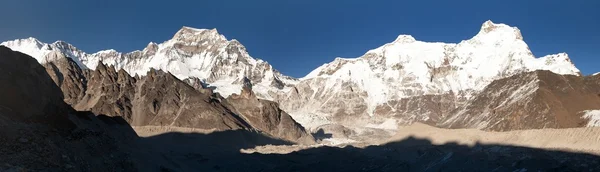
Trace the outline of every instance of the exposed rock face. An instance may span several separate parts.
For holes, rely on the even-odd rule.
[[[251,89],[251,80],[245,76],[239,83],[246,86],[242,92],[242,99],[232,99],[233,103],[230,103],[218,94],[214,94],[212,88],[199,79],[192,77],[182,81],[171,74],[158,70],[151,69],[148,73],[141,77],[137,78],[131,76],[123,69],[117,70],[112,66],[107,66],[103,63],[99,63],[95,70],[82,70],[69,58],[57,52],[47,55],[54,60],[44,64],[57,85],[61,86],[66,100],[78,111],[88,111],[99,114],[122,117],[133,126],[171,126],[223,130],[248,129],[257,129],[278,138],[305,143],[314,143],[314,138],[289,116],[279,108],[277,103],[257,99]],[[254,111],[253,107],[258,107],[260,111]]]
[[[91,73],[87,83],[85,95],[80,99],[76,103],[72,104],[75,109],[81,111],[90,111],[96,114],[102,114],[110,116],[120,116],[130,122],[132,118],[132,101],[134,98],[135,86],[136,80],[130,76],[125,71],[121,70],[117,72],[112,66],[108,67],[100,63],[99,66],[93,71],[88,71]],[[64,88],[63,91],[67,91]]]
[[[446,118],[440,121],[440,126],[454,128],[476,128],[488,130],[502,131],[522,129],[557,128],[583,127],[588,122],[580,116],[582,116],[581,112],[587,110],[600,109],[600,98],[597,94],[597,88],[586,85],[586,81],[582,77],[571,75],[560,75],[547,71],[536,71],[521,74],[495,81],[489,85],[480,93],[472,99],[464,106],[455,110]]]
[[[441,121],[444,116],[451,113],[456,107],[459,107],[464,104],[465,99],[457,98],[459,96],[449,93],[450,94],[434,95],[427,95],[404,98],[397,100],[390,101],[385,105],[381,105],[376,108],[375,113],[386,114],[394,114],[392,117],[399,120],[401,124],[409,124],[413,122],[419,122],[431,125],[435,125],[437,121]]]
[[[594,75],[586,76],[585,78],[585,82],[589,89],[590,89],[599,96],[600,96],[600,74],[596,74]]]
[[[71,101],[74,108],[80,111],[90,111],[96,114],[122,117],[132,125],[139,126],[151,125],[160,126],[173,126],[223,130],[236,129],[248,129],[253,127],[247,125],[240,117],[230,111],[209,95],[200,93],[168,73],[152,70],[145,76],[137,80],[122,69],[117,72],[113,66],[107,66],[100,62],[94,71],[90,71],[89,79],[75,80],[63,80],[62,84],[65,95],[71,95],[70,90],[78,90],[80,85],[86,84],[85,93],[80,95],[75,94],[79,99]],[[73,73],[54,73],[58,76],[82,76],[81,70],[76,70],[77,66],[69,65],[71,63],[62,63],[56,66],[66,72],[77,71]],[[68,60],[62,60],[59,62],[68,62]],[[88,81],[84,83],[80,81]]]
[[[68,128],[73,125],[67,118],[67,114],[70,113],[70,107],[64,103],[60,88],[58,88],[41,65],[28,55],[14,51],[4,46],[0,46],[0,74],[0,94],[2,97],[0,100],[0,117],[0,121],[9,121],[36,122],[61,126]]]
[[[191,87],[170,74],[161,71],[151,70],[148,74],[139,81],[133,107],[134,111],[132,123],[134,125],[176,126],[196,128],[225,130],[234,129],[249,129],[253,127],[249,125],[242,118],[222,105],[218,99],[201,93]]]
[[[78,85],[71,85],[77,75],[71,75],[74,71],[48,64],[51,74],[60,74],[50,76],[42,66],[33,58],[19,52],[15,52],[4,46],[0,46],[0,105],[0,146],[0,162],[1,160],[0,171],[83,171],[91,169],[104,169],[108,171],[135,171],[134,165],[127,154],[118,145],[126,138],[116,139],[114,132],[122,136],[136,137],[134,131],[118,124],[111,128],[97,118],[82,112],[76,112],[67,104],[63,100],[63,95],[55,83],[60,83],[61,89],[70,87],[83,88]],[[66,92],[65,95],[74,95],[65,100],[73,100],[81,89],[73,89],[73,92]],[[66,71],[64,76],[59,72],[53,72],[58,70]],[[119,121],[107,118],[103,118],[104,121]],[[67,61],[63,61],[65,65],[71,65]]]
[[[64,54],[57,51],[53,51],[46,56],[47,59],[54,59],[52,60],[48,60],[49,62],[42,65],[46,68],[47,72],[55,83],[63,90],[64,101],[69,104],[76,104],[85,94],[87,84],[87,80],[84,74],[84,71],[80,69],[74,61],[70,58],[65,57]]]
[[[228,97],[226,101],[235,112],[242,115],[248,122],[253,127],[277,137],[292,141],[296,141],[300,143],[309,144],[314,143],[315,139],[311,135],[307,133],[304,127],[299,124],[289,115],[284,111],[279,108],[278,103],[271,101],[259,99],[252,93],[251,83],[246,83],[240,95],[235,94]]]

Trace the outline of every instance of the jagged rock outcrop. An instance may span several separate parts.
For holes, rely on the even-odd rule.
[[[232,112],[226,107],[222,105],[218,99],[201,93],[175,77],[169,73],[158,70],[150,70],[146,76],[141,79],[137,85],[137,89],[133,108],[134,110],[132,124],[141,126],[145,125],[164,126],[175,126],[195,128],[224,130],[237,129],[250,129],[254,127],[246,123],[239,115]]]
[[[74,75],[69,76],[73,71],[68,70],[48,64],[51,74],[57,74],[59,70],[68,71],[63,75],[49,75],[44,68],[33,58],[20,52],[16,52],[4,46],[0,46],[0,146],[0,171],[85,171],[91,169],[103,169],[107,171],[136,171],[134,163],[122,148],[121,142],[137,137],[131,128],[125,125],[117,125],[109,126],[103,122],[112,121],[117,124],[119,119],[102,118],[102,120],[84,112],[77,112],[63,101],[63,94],[55,82],[61,83],[61,88],[73,87],[82,88],[75,85],[69,85]],[[82,90],[74,90],[65,94],[70,95]],[[70,61],[61,61],[68,65]],[[65,100],[73,100],[74,96]]]
[[[80,111],[88,111],[98,114],[122,117],[132,125],[137,126],[173,126],[223,130],[236,129],[251,129],[243,120],[222,105],[210,95],[200,93],[170,74],[159,70],[151,70],[149,74],[139,79],[132,77],[122,69],[117,71],[113,66],[107,66],[99,62],[97,67],[89,72],[89,77],[81,80],[69,80],[56,83],[64,85],[63,90],[65,95],[69,95],[72,90],[80,89],[68,86],[85,84],[85,93],[72,97],[79,97],[79,99],[72,101],[71,106]],[[58,76],[82,76],[81,70],[76,70],[78,66],[68,65],[72,63],[48,63],[47,67],[54,67],[64,69],[53,73]],[[64,73],[59,71],[67,72],[78,71],[71,73]],[[59,62],[69,62],[67,59]]]
[[[87,78],[86,91],[84,96],[75,103],[72,104],[75,109],[81,111],[90,111],[96,114],[101,114],[109,116],[119,116],[128,121],[132,121],[132,102],[134,98],[136,80],[123,70],[116,71],[112,66],[106,66],[101,63],[95,68],[97,70],[89,71],[89,78]],[[67,91],[68,90],[63,89],[63,91]]]
[[[64,54],[57,51],[51,51],[46,57],[48,63],[43,64],[47,72],[55,83],[63,90],[64,101],[69,104],[75,104],[82,99],[86,92],[87,80],[85,76],[86,71],[79,68],[75,62],[70,58],[65,57]]]
[[[501,131],[524,129],[559,128],[585,127],[588,121],[583,118],[581,112],[588,110],[600,109],[600,98],[597,94],[598,87],[591,87],[586,84],[586,80],[582,76],[568,75],[560,75],[547,71],[536,71],[520,74],[494,81],[481,92],[462,107],[456,109],[438,124],[443,127],[454,128],[476,128],[488,130]]]
[[[183,81],[169,73],[152,69],[142,77],[137,78],[132,76],[122,69],[116,70],[114,66],[108,66],[103,63],[99,63],[95,70],[81,70],[72,60],[58,53],[52,53],[48,56],[58,58],[45,64],[49,73],[51,73],[57,85],[60,85],[70,104],[79,111],[88,111],[98,114],[121,117],[134,126],[172,126],[205,129],[228,130],[244,129],[251,130],[255,129],[286,140],[304,143],[314,143],[314,139],[303,128],[284,112],[274,102],[258,100],[254,101],[236,101],[230,103],[218,94],[214,94],[211,88],[198,78],[189,78]],[[248,78],[244,77],[240,84],[249,87],[243,92],[244,99],[257,99],[250,87],[252,81]],[[253,106],[262,107],[264,111],[254,112],[247,111]],[[254,116],[261,116],[255,119]]]
[[[315,143],[315,139],[306,131],[304,127],[299,124],[289,115],[279,107],[278,103],[272,101],[259,99],[252,91],[252,86],[249,79],[245,78],[244,81],[244,86],[240,95],[234,94],[228,97],[226,101],[231,109],[242,116],[247,120],[250,125],[258,129],[276,137],[305,144],[310,144]]]

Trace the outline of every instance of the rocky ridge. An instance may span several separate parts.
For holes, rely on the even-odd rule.
[[[148,73],[140,77],[133,77],[123,69],[119,69],[99,63],[95,70],[85,69],[80,69],[72,59],[65,56],[60,56],[60,52],[54,52],[47,55],[58,58],[44,64],[56,84],[61,87],[66,101],[74,108],[79,111],[88,111],[98,115],[103,115],[121,117],[133,126],[168,126],[193,128],[222,131],[227,130],[256,130],[264,132],[273,136],[291,141],[305,143],[314,143],[314,138],[290,117],[281,110],[276,103],[259,100],[249,102],[241,101],[229,101],[218,94],[214,94],[211,90],[204,90],[201,81],[194,80],[201,85],[195,88],[171,74],[160,70],[151,69]],[[235,110],[255,106],[264,107],[260,112]],[[249,118],[258,115],[262,118]],[[186,81],[191,82],[192,78]]]
[[[32,58],[25,54],[0,46],[0,84],[0,96],[0,142],[0,161],[4,163],[0,164],[0,171],[83,171],[91,168],[104,169],[110,171],[128,171],[135,170],[135,166],[130,156],[118,145],[133,138],[137,137],[131,128],[123,121],[101,115],[97,117],[86,112],[77,112],[63,101],[63,93],[43,67]],[[64,100],[72,100],[70,97]],[[60,87],[67,87],[67,84]]]

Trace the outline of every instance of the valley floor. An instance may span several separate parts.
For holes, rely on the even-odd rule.
[[[133,127],[133,132],[128,125],[110,122],[115,119],[103,119],[104,123],[80,121],[82,126],[89,126],[88,129],[81,129],[68,133],[28,125],[12,124],[3,128],[15,130],[2,130],[0,140],[0,171],[23,170],[42,171],[600,171],[600,145],[597,144],[600,138],[600,128],[547,129],[504,132],[487,132],[470,129],[441,129],[421,124],[399,127],[395,132],[376,130],[355,131],[346,138],[336,138],[340,133],[317,132],[316,135],[329,136],[329,139],[353,139],[352,143],[333,144],[326,139],[315,145],[299,145],[276,139],[257,132],[242,130],[214,131],[175,127]],[[390,134],[387,139],[365,139],[370,133],[378,137]],[[105,126],[95,128],[96,124]]]
[[[567,150],[579,152],[594,153],[600,156],[600,127],[575,128],[559,129],[546,129],[520,130],[505,132],[490,132],[473,129],[443,129],[421,124],[412,124],[414,125],[399,128],[397,134],[390,140],[401,140],[411,136],[422,139],[427,139],[438,145],[452,143],[457,143],[461,145],[466,145],[473,146],[477,144],[497,144],[535,148],[562,150]]]
[[[538,148],[550,150],[562,150],[572,152],[580,152],[600,155],[600,127],[575,128],[561,129],[548,129],[520,130],[505,132],[495,132],[483,131],[475,129],[446,129],[434,127],[419,123],[408,126],[403,126],[396,130],[394,135],[387,139],[369,139],[368,136],[360,136],[360,139],[338,138],[334,137],[322,140],[318,144],[310,145],[272,145],[258,146],[254,148],[241,150],[246,153],[279,154],[285,154],[305,149],[325,146],[334,147],[343,147],[347,146],[362,147],[374,145],[382,145],[411,138],[424,139],[431,141],[431,144],[438,145],[442,145],[452,143],[469,146],[474,146],[478,144],[495,144],[511,146],[519,146],[531,148]],[[133,127],[140,137],[147,137],[169,132],[196,133],[202,133],[207,134],[215,131],[188,128],[172,127],[144,126],[146,127]]]
[[[326,140],[314,145],[299,145],[273,140],[260,134],[237,131],[220,132],[174,127],[133,127],[141,138],[141,148],[147,146],[145,154],[160,154],[159,158],[148,160],[155,164],[161,164],[159,168],[174,171],[188,171],[192,170],[211,171],[359,171],[456,171],[527,171],[595,171],[600,170],[600,144],[600,128],[547,129],[504,132],[488,132],[472,129],[442,129],[420,124],[414,124],[410,126],[401,127],[388,139],[379,140],[375,139],[333,144]],[[347,138],[331,138],[335,139],[349,139]]]

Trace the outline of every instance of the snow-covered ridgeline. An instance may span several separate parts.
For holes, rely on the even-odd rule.
[[[253,81],[258,95],[264,98],[273,99],[268,90],[290,89],[285,86],[295,83],[296,79],[283,75],[273,69],[271,65],[262,60],[252,58],[241,43],[234,39],[228,40],[215,29],[197,29],[183,26],[171,39],[159,44],[151,42],[142,50],[138,50],[128,53],[122,53],[112,49],[100,51],[92,54],[88,54],[65,42],[59,41],[50,44],[44,43],[34,38],[21,39],[5,42],[1,44],[14,50],[22,52],[36,58],[41,64],[53,60],[45,58],[50,52],[57,51],[72,59],[83,69],[95,69],[99,62],[114,66],[118,69],[123,69],[132,75],[144,75],[152,68],[166,70],[182,80],[189,77],[201,78],[216,88],[224,96],[240,92],[242,79],[247,76]]]
[[[368,105],[368,114],[373,114],[377,107],[385,104],[391,100],[424,95],[435,95],[451,93],[459,94],[466,99],[481,90],[490,83],[495,80],[511,76],[523,72],[539,70],[549,70],[557,74],[570,75],[580,75],[580,71],[573,64],[566,53],[562,53],[536,58],[524,41],[519,29],[505,24],[497,24],[487,20],[476,35],[470,39],[456,43],[426,42],[420,41],[409,35],[399,35],[394,41],[372,50],[357,58],[337,58],[331,62],[323,65],[314,70],[300,80],[300,84],[319,92],[327,92],[329,96],[346,94],[346,88],[350,85],[353,92],[367,94],[363,97]],[[319,94],[314,94],[313,99],[331,100]]]

